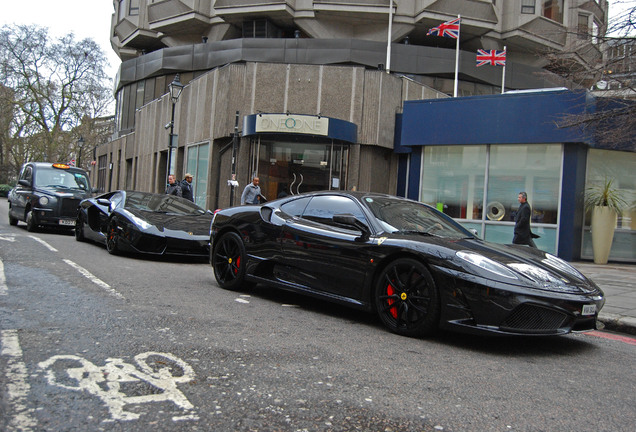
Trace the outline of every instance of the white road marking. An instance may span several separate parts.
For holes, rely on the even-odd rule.
[[[8,293],[8,288],[6,284],[6,279],[4,271],[4,266],[2,260],[0,260],[0,295],[7,295]]]
[[[15,242],[15,236],[11,235],[8,236],[0,235],[0,240],[2,240],[10,242]]]
[[[181,359],[169,353],[147,352],[134,356],[139,369],[117,358],[108,358],[105,365],[100,367],[77,355],[57,355],[37,365],[45,371],[49,384],[71,390],[84,391],[100,398],[107,407],[112,418],[107,422],[138,420],[141,414],[124,410],[128,405],[167,401],[172,402],[184,413],[172,417],[172,421],[199,420],[194,407],[177,387],[177,383],[187,383],[194,380],[195,374],[191,366]],[[120,384],[145,382],[148,386],[147,394],[139,395],[139,386],[132,397],[124,393],[127,387]],[[58,381],[56,374],[57,368],[53,367],[57,360],[76,363],[78,367],[67,366],[65,370],[67,377]],[[150,356],[153,361],[148,364]],[[69,378],[73,383],[69,385]]]
[[[10,418],[8,423],[9,430],[30,431],[38,425],[32,416],[33,410],[26,407],[27,397],[30,391],[30,386],[27,380],[28,376],[27,370],[22,358],[23,354],[19,342],[17,330],[2,330],[0,333],[0,355],[8,357],[5,375],[7,380],[6,385],[6,390],[8,397],[8,408],[5,412]]]
[[[72,261],[67,259],[62,260],[75,269],[92,282],[104,289],[111,295],[115,297],[120,299],[124,299],[123,295],[118,292],[109,286],[110,285],[95,276],[87,270],[79,265]]]
[[[46,247],[51,251],[53,252],[57,252],[59,251],[50,245],[45,241],[35,236],[31,235],[28,236],[42,244]]]

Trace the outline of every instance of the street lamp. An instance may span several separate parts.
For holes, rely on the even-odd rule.
[[[184,87],[184,85],[180,82],[179,78],[179,74],[176,74],[175,78],[169,85],[169,90],[170,96],[172,103],[171,118],[171,122],[169,124],[170,129],[168,151],[167,168],[165,185],[168,183],[168,177],[170,174],[172,160],[174,129],[175,108],[176,102],[177,102]]]
[[[81,156],[83,147],[85,143],[83,136],[80,136],[77,142],[78,148],[79,148],[77,162],[76,166],[80,168],[81,168]]]

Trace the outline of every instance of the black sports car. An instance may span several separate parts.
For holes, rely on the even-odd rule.
[[[525,246],[493,244],[479,239],[448,216],[425,204],[389,195],[336,191],[326,191],[297,195],[257,205],[228,208],[215,213],[211,230],[211,262],[217,282],[223,288],[235,290],[259,283],[303,293],[377,313],[388,329],[401,335],[420,336],[441,328],[477,333],[528,335],[556,335],[595,329],[598,313],[605,301],[603,291],[564,261],[543,251]]]
[[[119,190],[81,201],[78,209],[75,233],[77,241],[88,239],[105,244],[109,253],[129,252],[160,255],[164,254],[205,256],[209,255],[210,226],[213,215],[190,201],[173,195],[157,194],[135,191]]]

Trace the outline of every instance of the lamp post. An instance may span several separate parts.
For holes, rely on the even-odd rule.
[[[176,74],[175,78],[169,85],[169,89],[170,97],[172,102],[171,113],[171,117],[169,138],[168,153],[166,175],[165,180],[165,184],[169,183],[168,182],[168,177],[170,174],[172,160],[174,129],[175,107],[176,103],[179,98],[184,86],[179,79],[179,74]]]
[[[77,142],[78,148],[79,149],[78,154],[77,162],[76,166],[80,168],[81,168],[81,160],[82,150],[85,143],[83,136],[80,136]]]

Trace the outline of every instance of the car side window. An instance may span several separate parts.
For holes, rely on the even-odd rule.
[[[27,166],[22,173],[20,180],[26,180],[32,183],[32,175],[33,169],[31,166]]]
[[[363,223],[367,224],[366,217],[358,204],[350,198],[341,196],[332,196],[326,195],[324,196],[317,196],[312,199],[305,209],[302,216],[305,219],[335,227],[351,229],[351,227],[344,227],[334,222],[332,217],[336,214],[351,214]]]
[[[290,216],[301,217],[305,208],[309,202],[311,198],[309,197],[306,197],[298,199],[292,200],[280,206],[281,211]]]

